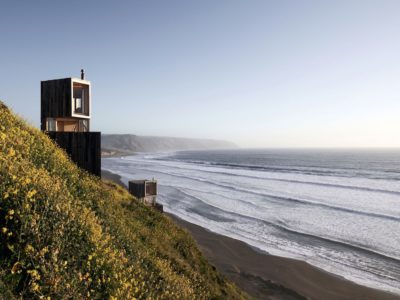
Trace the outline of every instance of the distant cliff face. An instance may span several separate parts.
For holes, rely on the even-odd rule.
[[[228,149],[237,148],[237,146],[230,142],[217,140],[195,139],[167,137],[159,137],[139,136],[127,134],[107,134],[102,136],[102,151],[132,152],[156,152],[167,151],[190,150],[220,149]]]

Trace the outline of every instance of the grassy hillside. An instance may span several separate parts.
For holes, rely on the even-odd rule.
[[[104,182],[78,169],[48,137],[16,117],[0,102],[0,298],[51,299],[237,299],[244,297],[237,288],[225,280],[205,260],[188,234],[163,215],[139,204],[122,188],[110,182]]]

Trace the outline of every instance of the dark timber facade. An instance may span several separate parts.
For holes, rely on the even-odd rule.
[[[81,168],[97,176],[101,177],[101,136],[100,132],[90,132],[91,104],[91,89],[89,81],[84,80],[84,75],[82,70],[82,79],[68,78],[44,81],[41,82],[41,130],[46,132],[60,147],[64,149],[73,161]]]
[[[154,208],[162,212],[163,212],[163,205],[159,204],[156,200],[157,192],[157,181],[155,180],[132,180],[130,181],[129,182],[129,192],[134,196],[140,201],[146,205]]]

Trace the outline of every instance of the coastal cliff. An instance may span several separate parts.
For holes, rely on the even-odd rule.
[[[81,170],[44,134],[14,115],[0,101],[0,286],[0,298],[11,299],[217,299],[241,299],[247,297],[231,283],[223,278],[205,259],[190,236],[167,217],[140,204],[123,188],[109,181],[104,181]]]
[[[141,136],[126,134],[102,134],[102,152],[132,153],[137,152],[160,152],[167,151],[190,150],[219,149],[227,149],[238,148],[235,144],[231,142],[218,140],[202,139],[179,138],[173,137],[163,137]]]

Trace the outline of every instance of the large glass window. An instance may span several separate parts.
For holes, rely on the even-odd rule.
[[[89,115],[89,86],[76,83],[74,83],[73,92],[73,107],[74,113],[79,114]]]
[[[84,110],[84,91],[82,87],[75,87],[74,90],[74,112],[77,113],[85,113]]]

